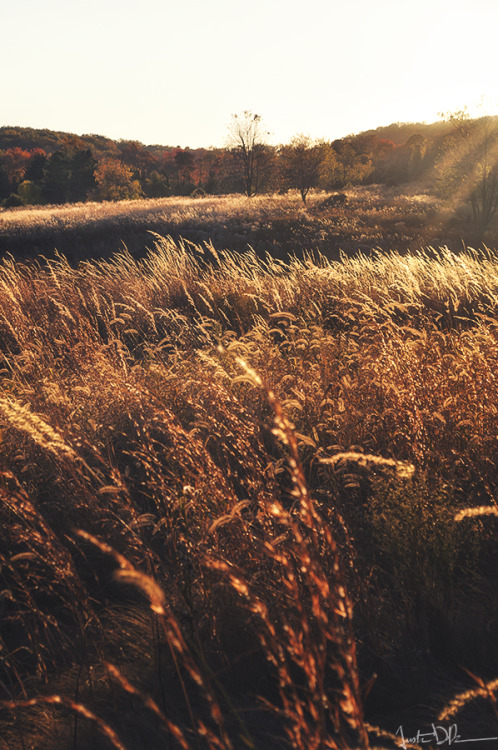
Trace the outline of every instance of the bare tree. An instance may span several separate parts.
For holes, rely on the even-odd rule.
[[[229,127],[228,147],[239,165],[243,177],[244,191],[249,198],[256,195],[260,186],[261,172],[265,161],[266,153],[265,133],[261,116],[247,110],[239,115],[233,114]]]

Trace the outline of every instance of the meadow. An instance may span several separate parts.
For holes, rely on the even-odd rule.
[[[457,727],[464,738],[496,737],[497,629],[498,255],[486,247],[454,253],[445,246],[403,252],[385,249],[335,260],[313,243],[297,257],[282,258],[261,248],[223,249],[206,238],[179,240],[149,234],[149,250],[136,257],[126,249],[75,263],[60,254],[45,261],[6,257],[0,266],[0,746],[10,750],[144,748],[298,749],[395,747],[400,724],[408,738],[434,724]],[[194,199],[163,199],[178,230],[219,224],[223,244],[238,233],[228,221],[272,223],[298,211],[289,195],[262,199],[204,198],[195,202],[206,225],[193,212]],[[326,205],[318,194],[301,217],[327,233],[341,213],[352,227],[354,201],[365,201],[361,232],[378,231],[380,215],[403,237],[411,214],[440,232],[444,217],[426,197],[404,196],[389,207],[370,189],[349,194],[348,208]],[[80,232],[79,222],[149,221],[151,211],[166,210],[159,202],[114,207],[82,205],[53,211],[17,209],[0,214],[3,230],[40,236],[60,219]]]
[[[336,196],[317,191],[311,194],[305,207],[297,192],[256,196],[250,202],[242,195],[183,197],[77,204],[57,206],[31,206],[0,210],[0,251],[22,259],[44,255],[53,256],[54,247],[73,263],[83,259],[109,256],[124,245],[134,257],[143,256],[152,245],[151,232],[200,244],[211,242],[217,250],[245,251],[249,245],[260,255],[270,252],[273,257],[284,260],[293,254],[301,258],[303,251],[315,250],[332,260],[378,247],[402,251],[415,250],[431,245],[444,245],[456,250],[462,249],[462,237],[471,245],[474,240],[465,215],[462,220],[446,203],[434,197],[426,187],[419,185],[405,186],[404,190],[374,185],[354,187]]]

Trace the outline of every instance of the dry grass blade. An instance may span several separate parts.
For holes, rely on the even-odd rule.
[[[490,699],[496,708],[496,699],[495,692],[498,691],[498,679],[483,684],[483,686],[475,689],[466,691],[454,697],[450,702],[440,713],[438,717],[438,721],[444,721],[455,716],[469,703],[480,697]]]
[[[333,261],[310,255],[283,261],[251,251],[242,254],[155,237],[156,247],[142,260],[125,253],[73,267],[63,259],[40,263],[0,263],[0,612],[1,688],[9,698],[27,689],[73,696],[105,718],[109,700],[104,662],[109,661],[119,708],[133,695],[146,707],[137,720],[160,721],[173,743],[220,749],[258,741],[264,728],[254,696],[263,692],[274,713],[270,720],[281,745],[298,750],[369,746],[360,685],[375,672],[380,674],[366,700],[373,711],[392,690],[404,705],[423,702],[430,689],[431,661],[460,663],[479,674],[482,655],[498,665],[498,650],[493,635],[495,577],[482,563],[497,556],[493,529],[460,520],[497,513],[494,502],[498,448],[498,255],[493,252],[426,250],[409,255],[392,252]],[[229,205],[232,219],[272,223],[269,206],[286,222],[291,198],[210,200],[202,204],[217,222]],[[179,227],[193,209],[187,198],[168,203]],[[178,714],[161,720],[158,707],[178,706]],[[398,669],[421,680],[394,680]],[[118,224],[122,207],[109,206]]]
[[[320,463],[334,466],[341,463],[351,462],[369,468],[394,468],[398,479],[407,479],[412,478],[415,472],[415,466],[410,463],[393,459],[387,459],[380,456],[349,451],[347,452],[340,452],[330,457],[324,458],[320,458]]]
[[[16,711],[19,709],[47,705],[65,708],[94,723],[102,734],[105,736],[116,750],[126,750],[126,746],[121,741],[114,729],[101,718],[88,709],[85,705],[73,701],[62,695],[52,695],[50,696],[42,696],[24,701],[0,701],[0,705],[11,711]]]
[[[77,461],[77,455],[74,450],[62,437],[58,432],[54,429],[43,419],[32,411],[28,406],[20,404],[11,398],[0,397],[0,419],[3,419],[7,425],[23,433],[29,437],[38,445],[42,448],[49,451],[58,457],[63,456]]]
[[[454,520],[459,522],[465,518],[481,517],[479,516],[493,515],[498,516],[498,508],[495,506],[481,506],[479,507],[471,508],[467,508],[460,511],[456,514]]]
[[[109,663],[105,663],[106,668],[111,677],[121,686],[121,688],[131,695],[138,696],[145,706],[156,715],[167,732],[170,733],[184,750],[190,750],[191,746],[185,737],[181,729],[173,722],[166,717],[152,697],[143,693],[143,692],[131,684],[116,666]]]
[[[122,583],[133,585],[140,589],[149,599],[151,610],[159,615],[165,615],[165,610],[166,602],[164,594],[162,590],[156,582],[150,577],[136,570],[124,569],[116,572],[114,578]]]

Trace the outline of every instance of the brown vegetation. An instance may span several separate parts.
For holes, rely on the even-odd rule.
[[[418,123],[399,123],[335,140],[314,142],[306,135],[295,136],[290,143],[271,147],[267,142],[261,116],[248,111],[233,116],[228,126],[228,140],[226,149],[197,149],[144,145],[135,141],[116,141],[93,135],[84,136],[23,128],[0,127],[0,204],[6,207],[36,204],[62,204],[79,201],[131,199],[144,196],[154,198],[176,195],[244,193],[249,196],[292,188],[299,190],[304,202],[310,189],[339,190],[360,185],[410,186],[422,182],[440,195],[473,210],[473,228],[484,233],[496,211],[497,149],[498,130],[496,117],[482,117],[472,121],[465,110],[446,114],[446,120],[429,125]]]
[[[0,251],[13,253],[19,260],[39,254],[53,257],[54,247],[72,261],[108,255],[124,244],[134,256],[144,255],[146,248],[153,246],[150,231],[178,240],[182,238],[197,244],[211,242],[217,250],[246,251],[249,245],[263,258],[268,251],[273,257],[285,260],[294,255],[302,258],[304,252],[317,252],[334,261],[343,254],[368,253],[376,249],[405,251],[443,244],[458,252],[463,242],[476,246],[469,215],[462,213],[458,216],[444,203],[421,186],[402,190],[375,185],[347,189],[341,193],[310,192],[305,207],[298,193],[258,196],[249,199],[240,195],[168,198],[107,203],[85,203],[63,206],[27,207],[0,211]],[[496,220],[483,240],[489,243],[496,230]]]
[[[0,268],[0,347],[2,354],[0,409],[1,736],[6,748],[303,748],[367,747],[381,742],[368,720],[393,733],[403,720],[431,723],[440,712],[471,711],[459,726],[462,736],[475,736],[475,720],[490,733],[493,707],[468,701],[495,694],[496,682],[476,686],[464,669],[489,681],[498,674],[495,516],[464,513],[467,507],[496,507],[498,450],[497,367],[498,260],[492,252],[466,251],[457,257],[445,250],[402,256],[396,253],[332,262],[322,258],[282,262],[158,239],[154,250],[139,262],[126,253],[72,267],[62,258],[40,265],[5,260]]]

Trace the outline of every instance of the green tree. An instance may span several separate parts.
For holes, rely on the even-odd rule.
[[[95,176],[95,171],[97,164],[90,149],[69,147],[55,152],[46,160],[42,169],[43,177],[41,184],[45,200],[50,203],[59,203],[85,201],[96,187]],[[39,169],[39,164],[33,162],[30,167]]]
[[[49,203],[58,204],[67,202],[69,197],[70,173],[70,160],[66,151],[61,150],[53,153],[47,160],[43,169],[43,180],[42,187],[44,200]]]
[[[42,203],[42,188],[32,181],[28,180],[25,180],[18,185],[17,194],[24,205],[32,205]]]
[[[41,186],[43,179],[43,172],[47,159],[46,153],[40,149],[36,149],[32,154],[30,161],[28,162],[24,176],[24,179],[34,182]]]
[[[16,207],[20,207],[24,205],[22,200],[20,196],[16,193],[12,193],[2,202],[2,206],[6,208]]]
[[[69,188],[69,200],[74,202],[86,200],[96,187],[95,172],[97,167],[97,163],[93,156],[91,149],[78,149],[71,153],[69,167],[70,171]]]
[[[323,159],[320,166],[319,187],[325,190],[335,189],[340,183],[341,179],[339,174],[340,168],[338,157],[336,152],[331,143],[327,143],[323,145]]]
[[[146,195],[149,197],[154,198],[165,197],[171,195],[171,188],[168,179],[157,171],[153,171],[146,181],[145,185]]]
[[[354,142],[349,140],[342,140],[333,144],[338,156],[338,163],[339,183],[336,187],[345,187],[363,182],[372,170],[372,164],[368,155],[358,151],[355,147]]]
[[[11,189],[9,180],[7,172],[4,167],[0,165],[0,200],[7,198],[11,194]]]

